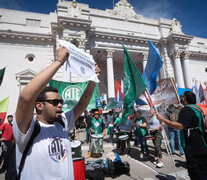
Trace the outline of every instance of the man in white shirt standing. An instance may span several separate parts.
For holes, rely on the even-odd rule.
[[[34,128],[35,121],[38,121],[41,127],[40,132],[34,141],[28,153],[21,175],[21,179],[35,179],[48,179],[52,180],[59,179],[63,180],[74,179],[71,151],[71,145],[66,132],[74,128],[75,126],[75,121],[82,113],[86,108],[92,96],[96,83],[92,81],[89,81],[88,85],[81,97],[77,105],[72,110],[65,113],[62,112],[62,107],[63,101],[58,94],[58,90],[52,87],[46,87],[46,86],[57,71],[68,59],[69,53],[65,47],[60,47],[57,51],[57,60],[55,61],[49,66],[36,75],[27,85],[20,94],[15,115],[13,128],[16,145],[16,160],[17,174],[19,171],[19,164],[26,145],[30,138]],[[95,71],[98,76],[100,71],[96,64]],[[33,117],[34,107],[36,110],[37,114],[36,118]],[[57,121],[61,121],[65,124],[63,125]]]

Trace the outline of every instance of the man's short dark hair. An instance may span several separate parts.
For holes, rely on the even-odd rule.
[[[13,117],[13,115],[9,115],[8,114],[7,119],[11,117],[12,119]]]
[[[189,91],[185,91],[184,94],[184,95],[186,98],[187,103],[190,104],[196,104],[196,96],[193,92]]]
[[[36,102],[40,102],[45,99],[45,94],[48,92],[54,92],[58,93],[58,89],[53,87],[48,86],[46,87],[45,87],[39,95],[36,100]]]

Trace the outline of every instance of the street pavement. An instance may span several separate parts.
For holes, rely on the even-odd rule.
[[[187,172],[185,162],[185,157],[180,157],[178,151],[175,151],[178,153],[171,158],[167,153],[164,143],[162,143],[163,157],[164,167],[162,168],[158,168],[153,164],[154,158],[154,154],[155,154],[153,145],[151,140],[148,140],[147,143],[149,147],[150,156],[149,159],[141,159],[139,158],[140,150],[140,145],[139,147],[135,147],[133,142],[131,142],[131,157],[129,157],[125,155],[120,155],[120,157],[123,161],[127,161],[130,165],[130,173],[119,176],[115,178],[107,177],[106,176],[105,180],[115,179],[113,180],[170,180],[177,180],[175,179],[184,180],[190,180],[190,179]],[[77,139],[81,141],[82,143],[81,147],[82,151],[82,156],[85,157],[85,162],[90,161],[95,161],[106,157],[107,153],[114,152],[120,153],[118,149],[117,151],[115,144],[114,145],[108,142],[109,140],[107,134],[104,138],[104,143],[103,147],[104,151],[101,158],[92,158],[86,159],[87,154],[88,150],[88,145],[85,141],[85,129],[80,129],[82,130],[77,130]],[[0,180],[4,180],[4,173],[3,173],[1,174],[0,175]],[[172,158],[173,158],[174,159],[174,163],[173,163]],[[175,167],[174,165],[175,162]]]

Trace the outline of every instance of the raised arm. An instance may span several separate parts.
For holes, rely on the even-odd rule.
[[[175,122],[169,120],[163,117],[161,114],[158,113],[156,114],[157,118],[158,119],[166,124],[171,127],[176,129],[181,130],[185,128],[182,124],[175,121]]]
[[[64,47],[60,47],[57,51],[57,60],[48,67],[43,70],[36,75],[26,86],[22,91],[19,96],[18,102],[15,115],[16,116],[16,120],[18,127],[22,133],[26,133],[28,129],[29,129],[33,114],[35,105],[35,101],[39,94],[49,82],[54,75],[58,70],[64,63],[68,58],[69,54],[68,50]]]
[[[74,114],[74,118],[76,121],[87,107],[90,101],[94,91],[94,89],[96,85],[96,83],[92,81],[89,81],[89,82],[79,101],[77,105],[73,108]],[[95,68],[96,74],[98,75],[100,74],[100,70],[97,64],[96,63]]]

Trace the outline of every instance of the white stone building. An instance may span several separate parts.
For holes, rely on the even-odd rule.
[[[143,17],[142,15],[136,14],[132,6],[125,0],[120,0],[115,6],[113,10],[101,10],[89,8],[88,4],[82,4],[75,1],[69,1],[59,0],[57,7],[57,12],[48,14],[43,14],[4,9],[0,9],[0,68],[7,67],[5,73],[4,79],[0,89],[0,101],[10,95],[10,100],[8,113],[14,113],[19,93],[35,74],[50,64],[55,57],[55,53],[58,39],[64,39],[73,43],[92,55],[99,65],[102,71],[99,88],[101,93],[105,93],[110,97],[114,97],[114,80],[120,80],[123,75],[123,64],[124,58],[121,43],[122,41],[130,53],[141,74],[146,64],[148,49],[148,38],[152,41],[160,53],[165,63],[159,74],[159,78],[174,77],[178,87],[185,88],[192,88],[192,77],[203,83],[206,79],[205,67],[207,67],[207,39],[199,38],[184,34],[182,31],[182,27],[176,19],[171,20],[162,18],[158,19],[151,19]],[[62,80],[63,68],[59,70],[54,79],[58,80]],[[71,75],[70,79],[72,82],[79,81],[77,77]]]

